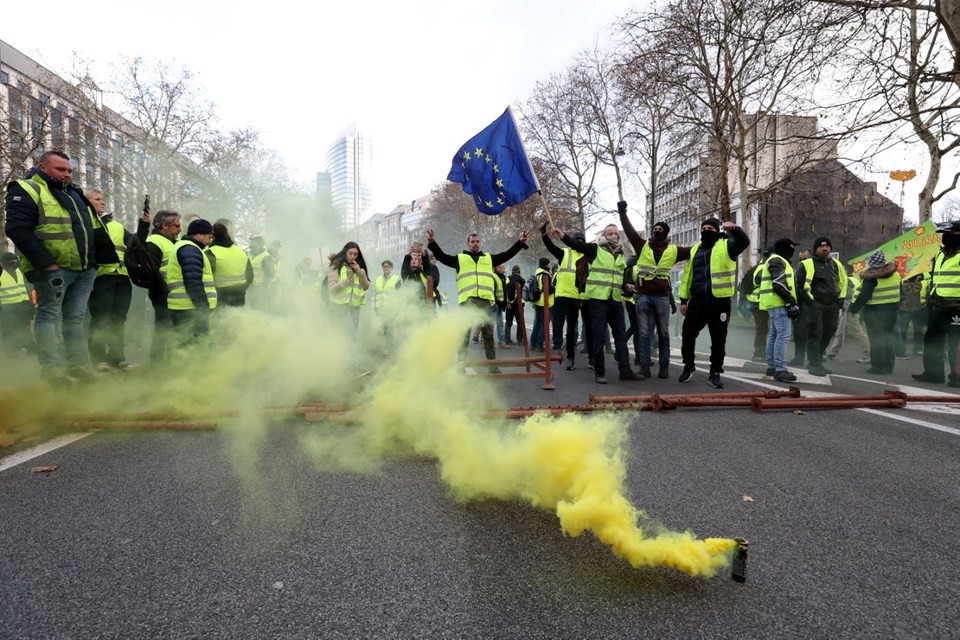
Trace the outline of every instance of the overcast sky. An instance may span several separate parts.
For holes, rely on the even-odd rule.
[[[69,70],[74,52],[95,62],[95,77],[102,77],[109,65],[131,55],[174,62],[191,69],[216,105],[225,127],[252,126],[263,133],[264,142],[282,155],[298,180],[309,181],[323,168],[326,149],[343,127],[353,122],[374,139],[377,167],[374,203],[378,212],[426,194],[446,176],[458,146],[502,113],[503,109],[528,97],[535,82],[564,67],[578,52],[606,35],[610,24],[637,3],[630,0],[489,0],[481,2],[359,0],[315,4],[278,0],[245,10],[243,4],[188,2],[178,0],[150,3],[89,0],[71,9],[45,10],[37,28],[10,28],[1,38],[56,72]]]
[[[422,0],[417,2],[357,0],[311,5],[290,0],[274,0],[258,10],[241,10],[242,5],[171,0],[157,4],[88,0],[75,9],[46,11],[38,28],[10,28],[1,38],[56,72],[69,70],[75,53],[96,63],[94,77],[104,77],[110,64],[135,55],[188,67],[217,106],[224,127],[251,126],[261,131],[266,144],[280,153],[298,180],[311,183],[316,172],[324,169],[325,150],[341,130],[353,121],[374,140],[377,165],[374,203],[378,213],[426,194],[447,175],[452,157],[460,145],[499,115],[507,105],[517,105],[529,96],[535,83],[564,68],[578,52],[605,38],[613,22],[635,6],[646,6],[649,0],[490,0],[481,3]],[[864,179],[878,182],[880,192],[898,202],[900,184],[886,179],[887,170],[914,168],[922,175],[907,185],[907,216],[916,219],[916,199],[926,167],[922,152],[913,147],[890,155],[872,175],[852,166]]]

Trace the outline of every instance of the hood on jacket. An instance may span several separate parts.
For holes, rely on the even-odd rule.
[[[864,280],[885,278],[893,274],[897,269],[895,263],[888,263],[882,267],[865,269],[859,272],[860,278]]]

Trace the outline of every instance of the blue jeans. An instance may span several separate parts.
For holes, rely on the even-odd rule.
[[[669,334],[669,321],[670,309],[668,296],[636,295],[635,300],[636,310],[638,318],[640,346],[639,355],[641,365],[648,367],[652,365],[651,355],[652,335],[652,327],[655,322],[658,337],[659,365],[668,365],[670,357]]]
[[[785,306],[768,309],[769,325],[765,355],[768,368],[772,368],[776,371],[788,371],[786,355],[787,344],[790,340],[792,331],[792,322],[789,317]]]
[[[503,345],[505,341],[504,322],[504,318],[503,313],[495,303],[491,308],[491,313],[493,317],[492,321],[495,327],[496,331],[497,345]]]
[[[89,352],[84,330],[84,321],[87,311],[88,301],[96,275],[96,269],[91,268],[84,271],[75,271],[63,269],[37,272],[34,284],[37,295],[37,307],[35,313],[35,334],[42,374],[63,374],[64,360],[69,367],[89,367]]]

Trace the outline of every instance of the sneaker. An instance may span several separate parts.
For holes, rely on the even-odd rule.
[[[944,383],[945,379],[941,376],[937,376],[934,374],[920,373],[922,374],[912,374],[912,379],[923,382],[940,383]]]
[[[823,377],[828,375],[828,371],[822,367],[813,366],[808,369],[808,374],[819,377]]]
[[[116,367],[121,370],[129,370],[134,369],[138,366],[134,364],[127,361],[122,361],[117,363]]]
[[[572,371],[576,368],[575,367],[574,363],[571,361],[565,366],[565,370],[568,371]]]
[[[595,382],[598,384],[607,384],[607,380],[604,375],[599,374],[595,374]]]
[[[871,360],[872,359],[868,356],[863,356],[865,357],[858,358],[855,363],[862,364],[870,364]]]
[[[797,380],[796,376],[792,373],[788,371],[777,371],[773,376],[774,379],[781,382],[793,382]]]
[[[836,358],[836,354],[824,354],[824,358],[828,360],[833,360]]]
[[[768,367],[765,372],[765,377],[774,377],[776,373],[776,369],[772,367]]]
[[[650,366],[644,366],[640,366],[640,368],[639,372],[644,378],[648,378],[652,377],[651,369]]]
[[[669,379],[669,364],[660,365],[658,374],[658,378],[663,379]]]
[[[688,382],[691,378],[696,369],[690,366],[685,366],[678,379],[679,382],[683,383]]]
[[[628,369],[628,370],[620,372],[619,377],[620,381],[640,381],[644,380],[644,376],[633,371]]]
[[[708,379],[708,383],[711,387],[715,388],[720,389],[724,388],[724,384],[722,381],[718,372],[710,372]]]

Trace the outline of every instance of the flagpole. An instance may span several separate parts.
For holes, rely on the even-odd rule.
[[[551,227],[556,228],[554,224],[548,207],[537,177],[527,152],[523,138],[519,133],[519,129],[512,111],[512,107],[508,106],[507,110],[513,123],[514,127],[518,134],[519,139],[524,152],[524,157],[527,163],[530,173],[533,177],[537,188],[537,192],[540,197],[542,205],[548,219],[548,222]]]

